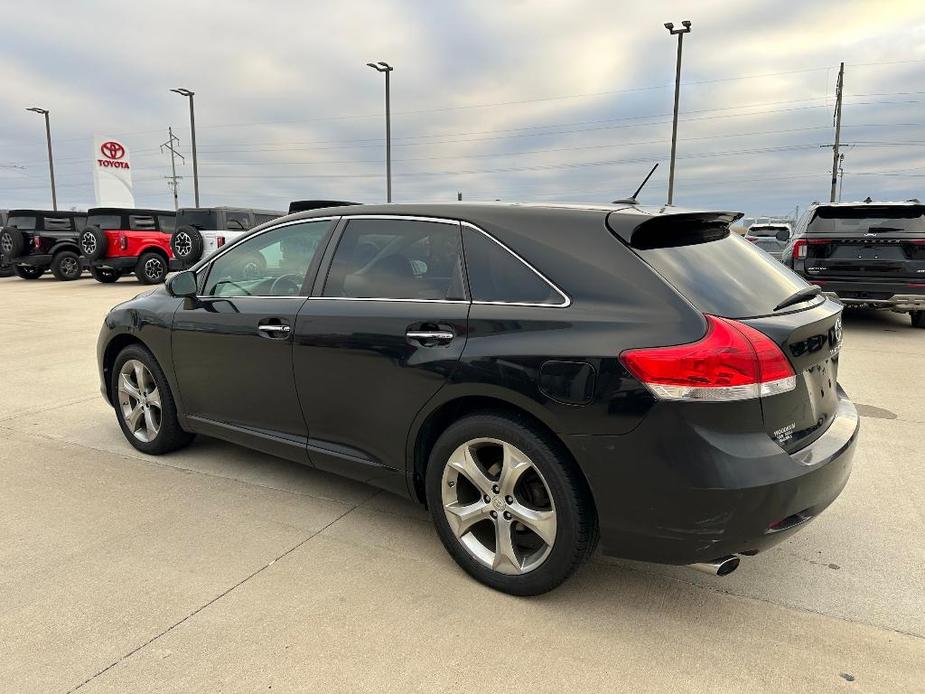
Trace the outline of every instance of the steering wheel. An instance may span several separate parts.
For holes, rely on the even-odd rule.
[[[302,285],[302,277],[296,274],[285,274],[275,279],[272,283],[269,289],[269,294],[279,296],[293,295],[298,293]],[[278,290],[283,289],[283,291]]]

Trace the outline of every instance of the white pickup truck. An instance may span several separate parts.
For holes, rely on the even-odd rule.
[[[170,240],[170,244],[174,257],[171,269],[186,269],[201,259],[209,256],[221,247],[246,233],[254,227],[284,215],[284,212],[249,208],[220,207],[209,208],[182,208],[177,211],[176,228]]]

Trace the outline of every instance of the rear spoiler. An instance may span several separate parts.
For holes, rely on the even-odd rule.
[[[289,207],[288,214],[330,207],[348,206],[361,204],[355,202],[331,200],[302,200],[291,202]]]
[[[666,212],[639,220],[639,216],[616,211],[609,214],[607,218],[607,226],[616,236],[632,247],[641,250],[701,243],[726,237],[730,232],[729,226],[744,215],[740,212],[723,211],[703,212]]]

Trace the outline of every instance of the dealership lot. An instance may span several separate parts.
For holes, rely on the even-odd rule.
[[[520,599],[496,593],[469,580],[443,551],[425,512],[410,502],[334,476],[201,437],[187,450],[158,459],[140,454],[127,444],[99,393],[94,349],[100,322],[108,307],[145,289],[131,279],[105,286],[88,279],[63,284],[47,276],[39,280],[0,279],[0,585],[0,691],[239,691],[455,690],[486,686],[540,691],[583,690],[687,691],[740,690],[817,691],[907,691],[925,687],[925,373],[925,334],[910,327],[907,315],[848,312],[840,380],[862,412],[862,436],[851,481],[838,502],[794,539],[760,556],[745,559],[737,572],[721,580],[678,567],[664,567],[598,558],[557,591],[539,598]]]

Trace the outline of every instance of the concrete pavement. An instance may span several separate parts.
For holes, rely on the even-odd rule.
[[[98,391],[94,347],[101,319],[110,306],[145,289],[129,279],[105,286],[87,279],[61,284],[49,276],[38,281],[0,280],[0,692],[241,691],[461,691],[481,689],[532,691],[925,691],[925,368],[925,331],[909,329],[907,316],[848,312],[840,380],[865,415],[854,474],[840,500],[792,540],[760,556],[744,559],[739,570],[723,580],[677,568],[597,558],[557,591],[537,599],[520,599],[498,594],[469,580],[443,551],[425,512],[410,502],[340,478],[202,437],[184,451],[156,459],[129,447]]]

